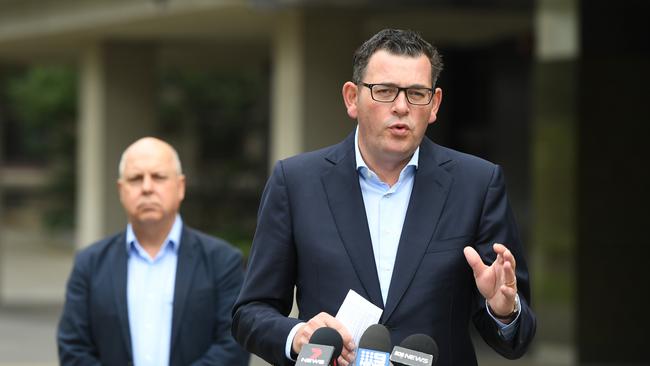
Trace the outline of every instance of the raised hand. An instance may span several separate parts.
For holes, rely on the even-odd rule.
[[[496,260],[489,266],[483,263],[479,255],[474,248],[468,246],[464,248],[464,254],[468,263],[472,268],[477,288],[487,301],[493,314],[498,318],[507,318],[513,311],[515,307],[515,299],[517,292],[517,285],[515,272],[516,264],[515,258],[507,247],[501,244],[495,243],[492,248],[497,255]]]

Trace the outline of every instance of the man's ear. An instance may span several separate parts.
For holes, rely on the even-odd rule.
[[[352,82],[348,81],[343,85],[342,92],[343,99],[346,107],[348,116],[353,119],[357,119],[357,104],[358,90],[358,86]]]
[[[429,122],[427,123],[432,124],[436,121],[437,117],[437,113],[440,107],[442,99],[442,89],[440,88],[436,88],[431,102],[432,104],[432,109],[430,115]]]
[[[181,174],[182,175],[178,176],[178,193],[179,201],[183,201],[183,200],[185,196],[186,186],[186,182],[185,175]]]
[[[117,192],[121,203],[123,204],[123,185],[125,184],[122,178],[121,177],[116,180],[116,182]]]

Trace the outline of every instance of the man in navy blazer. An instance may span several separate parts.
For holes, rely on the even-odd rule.
[[[67,286],[66,299],[57,334],[60,364],[65,365],[222,365],[247,365],[249,357],[235,341],[230,333],[232,307],[241,287],[243,270],[241,253],[224,241],[199,232],[184,225],[177,211],[185,193],[185,181],[176,151],[169,144],[154,138],[142,138],[126,149],[120,162],[118,184],[121,201],[130,220],[126,231],[101,240],[78,253]]]
[[[424,136],[427,126],[435,121],[443,90],[434,86],[442,66],[438,51],[414,32],[386,29],[369,38],[354,54],[353,82],[345,82],[342,92],[348,115],[358,122],[357,129],[339,144],[283,160],[276,165],[263,193],[253,245],[244,285],[233,312],[233,334],[246,349],[275,365],[290,365],[316,328],[327,326],[337,329],[343,337],[344,348],[338,364],[347,365],[353,361],[355,348],[349,330],[334,317],[349,290],[353,290],[383,310],[380,323],[388,327],[394,346],[411,334],[424,333],[436,339],[440,352],[437,366],[477,365],[469,328],[472,322],[486,343],[506,358],[513,359],[524,355],[534,335],[537,321],[530,307],[530,284],[523,251],[506,194],[504,179],[500,167],[484,160],[437,145]],[[294,286],[299,314],[298,319],[287,317],[292,307]]]

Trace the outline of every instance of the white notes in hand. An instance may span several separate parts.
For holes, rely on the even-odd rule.
[[[348,330],[351,334],[355,345],[358,345],[361,337],[368,327],[379,322],[383,310],[364,298],[353,290],[350,289],[336,315],[336,319],[340,321]]]

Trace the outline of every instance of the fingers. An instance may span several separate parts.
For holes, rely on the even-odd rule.
[[[501,264],[502,267],[500,284],[499,290],[505,299],[505,301],[509,307],[510,302],[514,302],[514,299],[517,293],[517,281],[515,269],[515,264],[516,262],[513,254],[507,247],[496,242],[493,247],[495,252],[497,253],[497,262]]]
[[[353,361],[348,361],[348,359],[344,358],[342,353],[342,355],[338,357],[337,361],[337,365],[340,366],[347,366],[351,364],[352,362]]]
[[[497,259],[502,261],[502,263],[508,261],[512,263],[512,267],[514,268],[516,263],[515,258],[511,251],[504,245],[499,243],[494,243],[493,248],[494,251],[497,255]]]
[[[505,263],[509,263],[513,271],[514,271],[516,265],[516,261],[514,256],[510,250],[502,244],[496,243],[492,246],[494,251],[497,255],[496,262],[500,265],[505,265]]]
[[[303,346],[308,343],[311,337],[316,330],[323,327],[329,327],[334,329],[341,335],[343,342],[343,347],[339,362],[340,365],[347,366],[354,358],[354,352],[355,346],[350,333],[344,325],[338,320],[329,314],[324,312],[322,312],[312,318],[306,323],[298,329],[292,343],[292,348],[295,353],[299,353]]]
[[[343,342],[343,347],[341,355],[339,358],[339,364],[345,366],[346,366],[354,360],[354,351],[356,346],[353,341],[352,336],[345,326],[337,319],[328,314],[323,312],[318,315],[318,317],[322,315],[322,319],[327,327],[333,328],[341,335]]]
[[[515,272],[513,267],[510,261],[505,261],[503,267],[503,286],[513,289],[514,289],[516,293],[517,286],[517,281]]]
[[[502,284],[500,289],[503,294],[508,298],[512,297],[516,294],[517,290],[517,281],[515,272],[512,266],[510,261],[505,261],[503,268],[503,277]]]
[[[344,347],[354,348],[353,339],[352,341],[352,336],[348,330],[339,320],[327,313],[322,312],[316,316],[318,317],[322,317],[323,325],[332,328],[338,331],[342,338]]]
[[[479,255],[473,247],[466,246],[463,251],[466,259],[468,263],[472,269],[475,277],[479,277],[484,270],[487,266],[483,263]]]
[[[308,343],[309,340],[315,329],[308,323],[304,323],[298,330],[294,336],[292,343],[292,350],[297,354],[299,354],[303,346]]]
[[[503,244],[495,243],[493,246],[494,251],[497,253],[497,259],[495,262],[502,266],[502,284],[507,287],[515,290],[515,293],[517,288],[516,283],[516,274],[515,270],[516,262],[515,258],[511,251],[505,246]]]

